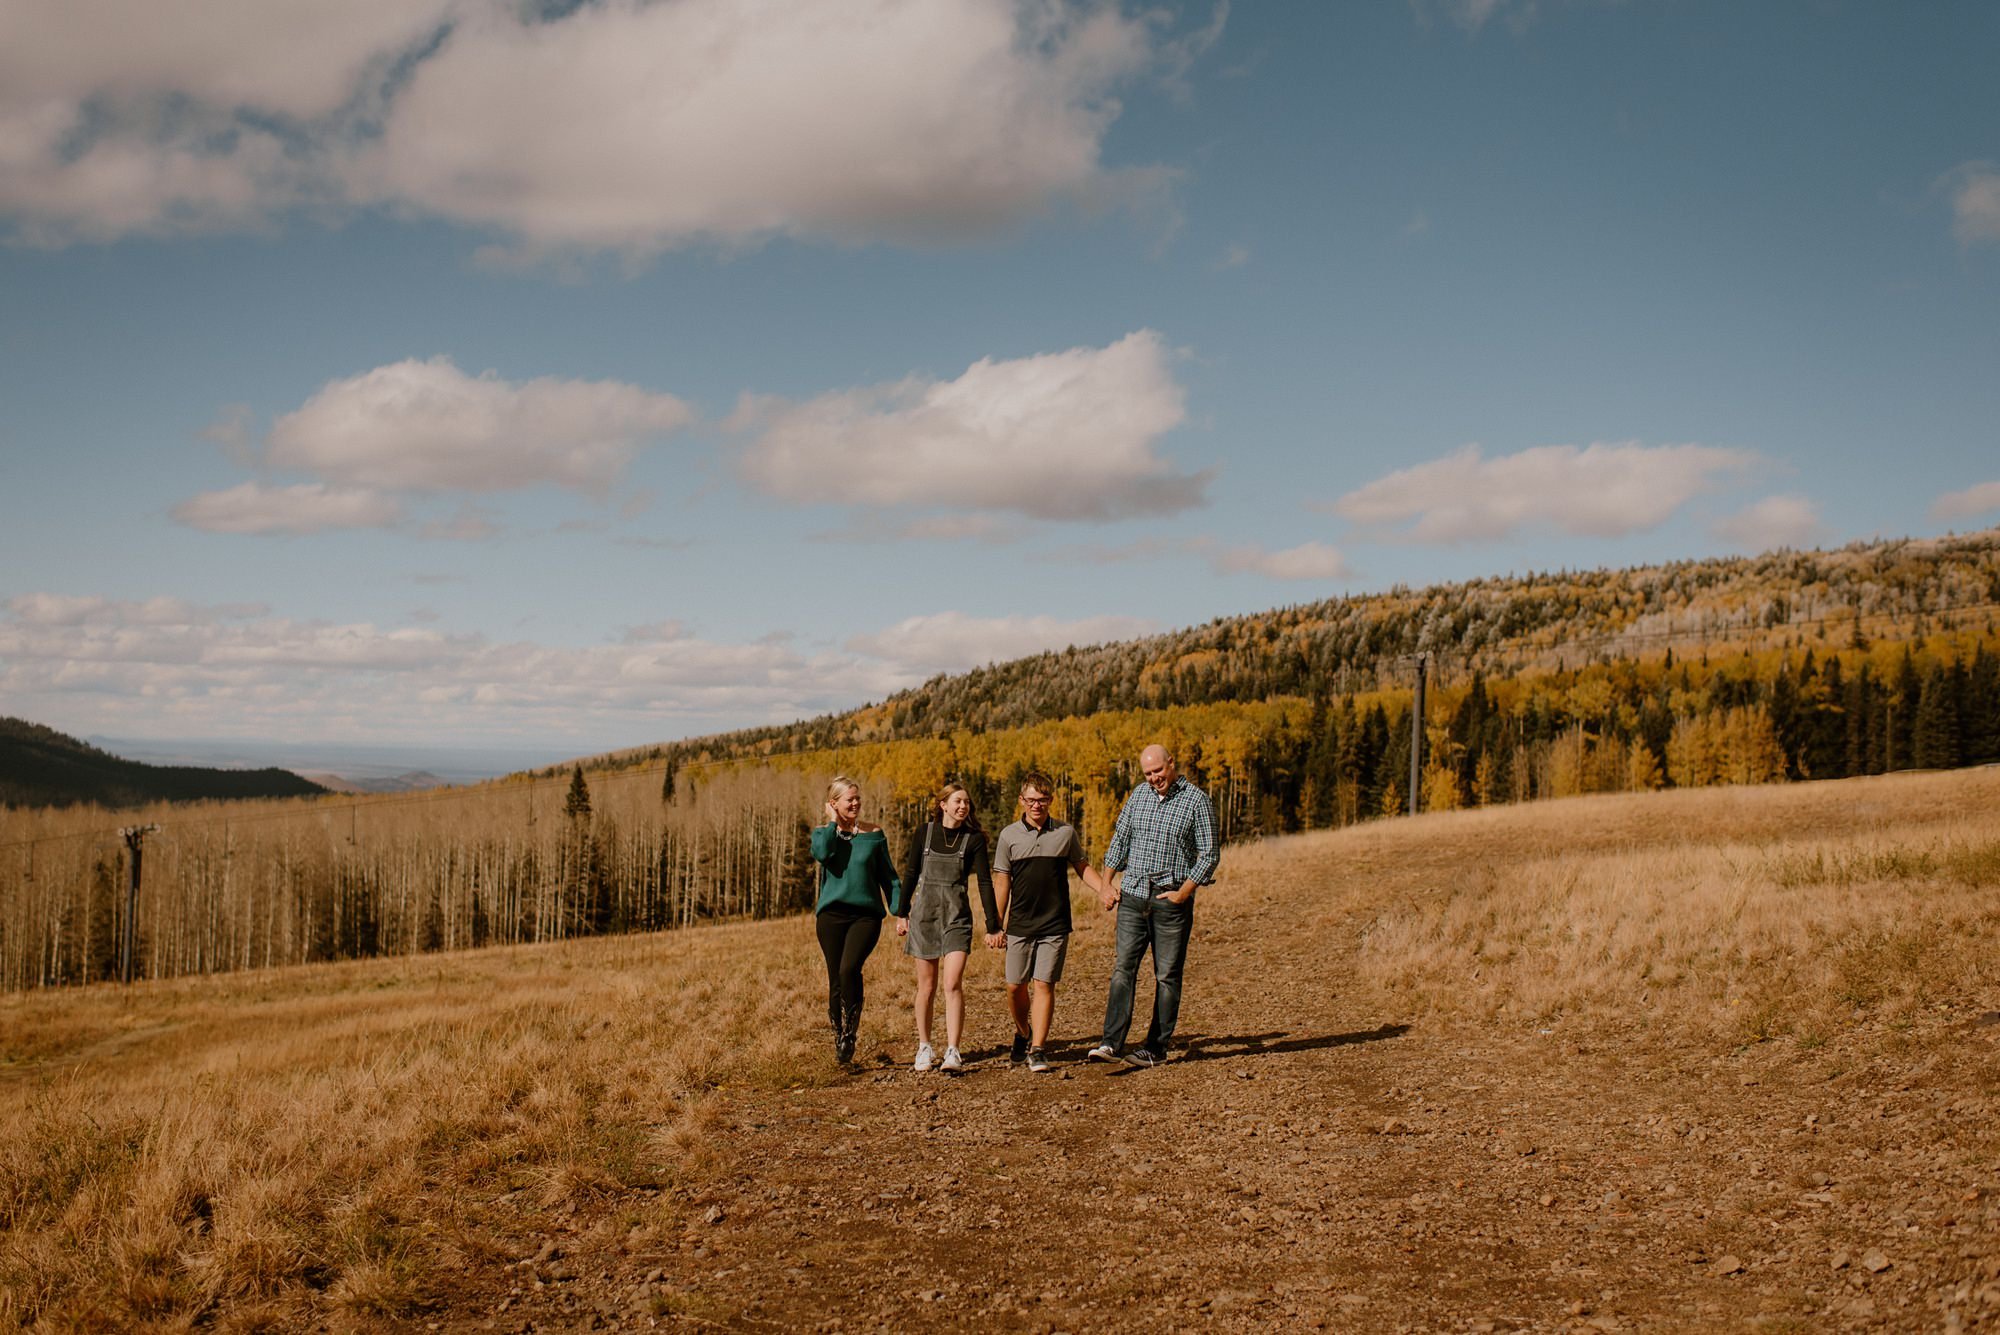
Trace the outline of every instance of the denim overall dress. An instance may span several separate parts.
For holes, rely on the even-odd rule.
[[[926,823],[919,879],[910,899],[908,934],[904,941],[905,952],[915,958],[938,959],[953,951],[970,952],[973,921],[968,896],[964,855],[972,833],[965,826],[950,832],[937,822]]]

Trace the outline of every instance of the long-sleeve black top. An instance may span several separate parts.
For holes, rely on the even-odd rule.
[[[987,837],[983,832],[962,826],[954,830],[945,828],[941,821],[933,820],[918,828],[910,841],[904,867],[902,909],[907,912],[909,899],[914,895],[922,873],[926,840],[942,852],[953,839],[962,840],[958,876],[960,885],[976,877],[986,932],[1000,931],[999,915],[992,881],[990,855]]]

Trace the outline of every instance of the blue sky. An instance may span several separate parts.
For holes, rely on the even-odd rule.
[[[985,661],[1388,585],[1976,529],[2000,521],[2000,18],[1994,5],[1443,0],[1165,7],[970,0],[828,5],[676,0],[526,6],[489,0],[212,0],[172,11],[138,0],[0,0],[0,710],[84,734],[523,746],[570,754],[824,712]]]

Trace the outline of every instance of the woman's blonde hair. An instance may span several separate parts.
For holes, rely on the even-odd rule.
[[[833,777],[828,786],[826,794],[826,801],[830,803],[837,802],[848,789],[860,789],[859,783],[842,773]]]

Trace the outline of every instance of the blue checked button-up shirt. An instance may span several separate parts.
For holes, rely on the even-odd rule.
[[[1148,784],[1140,783],[1127,798],[1118,817],[1103,863],[1107,870],[1125,873],[1120,886],[1124,894],[1147,899],[1159,889],[1175,889],[1190,879],[1201,885],[1212,881],[1219,862],[1219,843],[1213,807],[1206,794],[1179,776],[1163,797]]]

